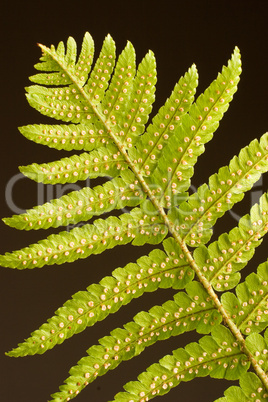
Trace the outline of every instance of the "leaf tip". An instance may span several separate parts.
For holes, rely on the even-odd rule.
[[[4,255],[0,255],[0,266],[7,268],[11,267],[12,268],[14,267],[10,265],[8,261],[8,259],[6,255],[6,254]]]
[[[19,357],[23,356],[23,355],[19,353],[19,347],[12,349],[11,351],[5,352],[5,355],[9,357]]]
[[[40,44],[42,43],[37,43],[37,46],[40,47],[43,52],[45,52],[48,48],[44,45]]]
[[[10,219],[12,218],[2,218],[2,220],[4,223],[5,224],[8,226],[10,226]]]

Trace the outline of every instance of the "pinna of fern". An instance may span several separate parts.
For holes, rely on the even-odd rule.
[[[227,65],[207,89],[194,100],[198,79],[195,64],[180,79],[169,97],[148,125],[148,121],[154,99],[156,76],[155,58],[150,50],[136,68],[134,48],[129,41],[116,62],[115,44],[110,35],[105,38],[100,54],[93,67],[94,43],[90,35],[86,32],[78,59],[75,40],[69,37],[66,50],[62,42],[56,48],[40,45],[43,53],[39,63],[34,67],[41,72],[30,78],[35,84],[26,89],[29,104],[46,116],[60,120],[65,124],[50,124],[31,125],[20,128],[21,133],[30,140],[56,149],[83,151],[53,162],[19,167],[25,175],[38,182],[55,184],[108,176],[110,180],[93,188],[83,188],[4,220],[6,224],[21,230],[44,229],[85,222],[95,216],[128,206],[130,212],[104,219],[100,218],[68,231],[59,232],[22,249],[0,256],[1,266],[19,269],[34,268],[74,261],[119,245],[130,243],[137,245],[162,243],[164,249],[156,248],[148,255],[113,271],[111,275],[75,294],[44,324],[8,355],[21,356],[42,353],[108,316],[144,293],[155,291],[159,288],[171,288],[179,290],[172,300],[136,315],[133,320],[100,340],[99,345],[91,346],[84,357],[70,371],[70,376],[51,399],[55,401],[68,401],[74,398],[94,379],[117,367],[121,361],[130,359],[155,342],[193,330],[203,335],[199,341],[178,349],[151,366],[134,381],[126,384],[125,391],[116,395],[114,401],[144,402],[167,392],[182,381],[188,381],[198,376],[208,376],[233,380],[240,379],[240,387],[230,387],[217,402],[268,400],[267,359],[267,326],[268,262],[262,264],[240,284],[240,272],[251,258],[268,229],[268,197],[266,193],[247,215],[240,219],[239,225],[207,246],[216,220],[238,202],[268,168],[268,135],[264,134],[259,141],[254,140],[213,175],[191,195],[187,194],[195,163],[204,150],[204,145],[211,140],[237,89],[241,67],[239,49],[235,49]]]

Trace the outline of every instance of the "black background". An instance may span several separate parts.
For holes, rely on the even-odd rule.
[[[35,73],[33,66],[39,59],[40,50],[36,45],[37,41],[46,45],[55,44],[73,35],[79,46],[86,30],[94,37],[97,54],[107,33],[111,34],[117,44],[118,54],[129,40],[134,44],[138,62],[150,48],[156,55],[158,70],[157,97],[153,111],[153,115],[165,101],[178,79],[195,62],[200,75],[198,95],[208,86],[227,61],[236,45],[240,48],[242,54],[243,72],[238,91],[213,140],[206,146],[207,152],[199,159],[193,185],[198,186],[221,166],[227,164],[231,157],[254,138],[262,135],[268,129],[267,112],[268,78],[267,73],[267,1],[141,1],[87,1],[46,1],[1,2],[1,65],[0,101],[1,105],[1,156],[0,160],[1,200],[1,217],[13,215],[14,211],[6,191],[12,178],[17,178],[18,166],[36,162],[40,163],[59,159],[67,154],[28,141],[17,130],[17,126],[44,122],[45,118],[29,107],[24,96],[24,87],[30,84],[27,77]],[[14,347],[42,324],[74,293],[110,274],[112,270],[147,253],[151,247],[135,248],[131,246],[123,246],[86,260],[60,266],[54,266],[32,271],[20,271],[0,269],[1,298],[0,361],[0,400],[4,402],[40,402],[49,400],[49,395],[54,392],[67,376],[69,368],[85,354],[85,350],[116,327],[128,322],[141,309],[147,309],[172,297],[173,291],[164,290],[145,295],[109,318],[43,355],[16,359],[7,357],[3,354]],[[149,348],[140,356],[128,362],[122,363],[118,369],[95,381],[77,397],[77,401],[105,402],[112,399],[127,381],[136,379],[137,375],[151,364],[176,348],[185,346],[189,341],[198,339],[197,334],[187,334],[181,337],[157,344]],[[222,395],[226,384],[219,380],[201,379],[182,385],[159,400],[164,402],[183,401],[191,402],[202,400],[211,402]],[[1,253],[23,247],[46,236],[43,232],[21,232],[6,226],[0,221]],[[27,179],[19,179],[12,187],[12,203],[22,210],[34,206],[38,200],[37,184]],[[264,177],[234,210],[238,216],[246,213],[260,192],[266,190],[267,181]],[[216,225],[214,239],[220,232],[229,230],[238,223],[231,214],[227,213],[225,222]],[[267,240],[258,250],[256,259],[248,267],[243,276],[251,270],[256,270],[257,263],[266,259]]]

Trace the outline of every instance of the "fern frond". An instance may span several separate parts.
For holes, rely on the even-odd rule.
[[[223,306],[227,312],[233,319],[235,323],[241,332],[246,335],[262,331],[268,326],[268,311],[267,307],[268,289],[268,261],[258,266],[257,274],[252,273],[246,277],[245,282],[239,284],[236,288],[236,296],[232,293],[228,292],[223,294],[221,300]]]
[[[166,302],[161,306],[155,306],[147,312],[140,312],[134,317],[134,321],[128,323],[124,325],[124,329],[118,328],[111,332],[111,336],[107,336],[99,340],[99,345],[92,346],[87,352],[88,356],[82,358],[70,371],[70,377],[66,380],[64,385],[60,387],[60,391],[52,395],[54,401],[60,401],[70,396],[70,389],[75,397],[85,386],[85,379],[87,379],[87,383],[91,383],[99,376],[106,374],[109,370],[114,369],[123,361],[128,360],[140,354],[145,348],[157,342],[182,333],[196,329],[200,334],[209,333],[214,325],[220,324],[221,316],[214,307],[213,302],[207,298],[207,294],[199,282],[191,282],[186,287],[187,294],[183,292],[177,293],[174,297],[174,301],[170,300]]]
[[[90,123],[85,124],[53,125],[28,125],[19,128],[20,132],[28,139],[43,145],[60,150],[64,150],[68,151],[73,150],[79,150],[90,151],[99,147],[103,147],[110,142],[110,137],[107,131],[104,131],[102,124],[96,122],[94,125]]]
[[[35,83],[43,85],[66,85],[72,83],[71,79],[66,74],[65,69],[72,69],[77,77],[80,81],[80,85],[83,85],[86,81],[88,77],[93,59],[94,53],[94,43],[90,34],[87,31],[84,37],[78,62],[76,64],[76,58],[77,52],[76,47],[76,43],[72,37],[69,38],[67,42],[67,51],[65,56],[64,42],[60,42],[56,51],[53,45],[49,49],[41,45],[40,46],[44,53],[40,60],[42,62],[35,65],[36,70],[45,71],[45,73],[37,74],[29,78]]]
[[[199,343],[190,343],[186,347],[175,350],[172,355],[167,355],[156,364],[151,365],[146,371],[139,375],[138,380],[127,383],[124,387],[126,392],[118,393],[113,400],[117,402],[136,401],[147,401],[152,399],[156,396],[163,395],[183,381],[189,381],[197,377],[209,376],[213,378],[223,378],[231,380],[238,379],[241,375],[245,373],[249,366],[246,356],[242,353],[233,336],[227,328],[220,325],[212,330],[211,336],[206,336],[200,339]]]
[[[240,52],[235,49],[227,65],[209,87],[194,101],[198,78],[196,67],[192,66],[175,86],[170,96],[146,128],[155,97],[156,64],[153,52],[149,51],[136,68],[136,54],[130,41],[115,61],[115,43],[109,34],[105,39],[100,54],[92,69],[94,42],[86,32],[79,57],[75,40],[69,37],[66,49],[62,41],[57,48],[40,45],[43,55],[35,68],[41,72],[30,78],[35,84],[26,89],[28,102],[42,114],[63,121],[64,125],[54,124],[29,125],[19,129],[24,136],[36,142],[57,149],[82,151],[82,153],[51,162],[21,166],[21,171],[31,179],[48,184],[74,183],[79,180],[108,176],[111,180],[93,188],[83,188],[4,220],[7,225],[26,230],[55,227],[86,222],[83,226],[51,235],[30,246],[0,256],[0,264],[5,267],[23,269],[70,262],[125,244],[141,245],[162,243],[164,251],[156,248],[147,256],[116,270],[96,284],[76,293],[27,339],[7,354],[14,357],[41,354],[107,317],[146,292],[152,292],[160,288],[185,289],[161,306],[155,306],[147,312],[141,312],[122,328],[117,328],[87,351],[88,355],[70,370],[70,377],[53,397],[53,401],[72,400],[87,384],[125,360],[132,358],[154,343],[191,330],[208,335],[175,351],[172,356],[166,356],[139,376],[138,381],[126,384],[125,391],[115,395],[115,402],[144,402],[167,392],[182,381],[207,376],[232,380],[240,378],[240,387],[231,387],[219,401],[230,402],[235,395],[237,400],[248,401],[260,394],[259,401],[268,397],[262,391],[260,383],[268,390],[268,330],[260,334],[268,325],[268,262],[260,265],[256,274],[252,273],[239,285],[240,271],[249,261],[268,230],[268,193],[261,196],[259,204],[252,207],[249,215],[245,215],[236,227],[208,246],[203,245],[210,240],[214,223],[242,197],[268,168],[268,133],[253,141],[215,174],[191,196],[186,195],[197,159],[204,151],[204,145],[211,140],[237,89],[241,69]],[[128,206],[131,212],[87,223],[90,218]],[[234,293],[225,292],[220,299],[218,292],[235,288]],[[245,374],[249,367],[257,374]],[[192,252],[187,246],[198,247]],[[199,282],[192,281],[195,275]]]
[[[124,305],[128,304],[132,300],[141,296],[146,292],[152,292],[160,288],[164,288],[183,289],[193,278],[194,274],[178,246],[172,238],[164,240],[163,244],[165,252],[159,249],[153,250],[148,256],[144,256],[138,259],[136,263],[129,263],[123,268],[118,268],[112,272],[112,276],[108,276],[102,279],[99,284],[93,284],[88,287],[86,291],[81,291],[75,294],[60,308],[56,311],[56,315],[51,318],[37,330],[32,333],[31,337],[7,354],[14,357],[36,354],[40,354],[60,343],[77,333],[83,331],[86,327],[91,326],[107,317],[108,315],[117,311]],[[186,309],[190,300],[178,295],[175,299]],[[210,308],[210,303],[202,306],[203,300],[202,291],[200,291],[200,305],[205,308],[208,304]],[[191,297],[196,296],[190,288],[188,292]],[[200,327],[204,331],[205,325],[199,323]],[[212,313],[212,318],[216,315]]]
[[[69,231],[62,232],[58,234],[53,234],[38,242],[25,248],[0,256],[0,264],[5,267],[21,269],[30,268],[39,268],[45,265],[60,264],[67,262],[72,262],[80,258],[85,258],[92,254],[98,254],[117,245],[123,245],[132,242],[133,245],[154,244],[160,243],[167,234],[167,229],[161,217],[155,214],[155,210],[151,203],[146,203],[146,214],[142,209],[136,208],[129,213],[122,214],[119,218],[111,216],[105,220],[101,219],[95,220],[93,225],[86,224],[82,227],[77,227]],[[152,218],[149,214],[153,214]]]
[[[260,380],[254,373],[248,372],[241,376],[239,382],[241,387],[233,386],[227,389],[224,393],[225,397],[219,398],[214,402],[248,402],[250,401],[267,402],[268,395],[267,391],[263,388],[263,384]]]
[[[148,176],[154,169],[158,161],[158,159],[167,143],[168,138],[176,134],[177,128],[181,121],[182,116],[187,113],[193,101],[198,81],[198,73],[195,65],[193,65],[179,81],[175,86],[170,97],[166,101],[165,105],[161,107],[157,114],[153,119],[146,132],[141,136],[140,141],[137,142],[136,147],[130,150],[131,159],[136,160],[138,170]]]
[[[63,184],[67,182],[72,183],[89,178],[104,177],[108,176],[115,177],[119,175],[121,171],[128,168],[128,165],[116,146],[111,144],[105,148],[101,147],[89,153],[83,153],[79,155],[74,155],[70,157],[66,157],[62,159],[48,163],[38,164],[34,163],[27,166],[21,166],[20,170],[24,175],[37,182],[42,182],[45,184],[55,184],[59,183]]]
[[[38,86],[34,85],[27,88],[27,98],[30,105],[44,115],[67,122],[80,123],[87,122],[91,119],[96,121],[96,113],[95,109],[97,104],[102,100],[114,67],[115,59],[115,44],[111,37],[108,35],[105,40],[99,57],[86,84],[84,80],[76,71],[68,66],[69,58],[63,57],[62,52],[55,51],[53,47],[50,49],[42,45],[40,45],[45,55],[59,65],[58,69],[63,70],[64,77],[67,77],[68,86],[53,88],[47,88],[43,86]],[[46,84],[50,86],[49,79]]]
[[[133,184],[133,172],[129,171],[124,171],[122,175],[93,188],[86,187],[78,191],[74,191],[57,199],[51,201],[42,205],[34,207],[25,213],[2,219],[6,224],[17,229],[23,230],[40,229],[44,229],[72,224],[88,220],[94,216],[109,212],[115,209],[121,209],[127,206],[136,206],[142,202],[145,197],[142,191],[138,186]]]
[[[203,94],[199,96],[196,102],[191,105],[189,112],[183,116],[177,133],[169,139],[167,145],[158,161],[158,165],[151,177],[152,182],[161,188],[161,198],[173,198],[178,193],[187,190],[190,185],[190,178],[193,174],[193,167],[196,162],[199,155],[204,152],[204,144],[211,140],[220,120],[226,111],[233,96],[237,89],[241,67],[239,50],[236,47],[231,59],[228,63],[228,67],[224,67],[221,74],[212,83]],[[167,206],[176,205],[168,200]]]
[[[257,182],[263,172],[267,172],[268,168],[267,162],[268,154],[268,135],[266,132],[260,139],[260,141],[254,140],[247,146],[241,149],[239,156],[233,157],[228,166],[223,167],[219,169],[218,173],[213,174],[209,179],[209,184],[203,184],[198,188],[197,192],[189,196],[188,200],[180,204],[179,208],[172,208],[168,215],[176,227],[176,229],[184,241],[191,246],[196,247],[201,244],[205,244],[210,240],[212,233],[211,229],[219,218],[237,202],[241,201],[245,192],[250,190],[255,182]]]
[[[250,214],[241,218],[238,226],[231,230],[229,234],[222,234],[217,241],[214,242],[207,247],[201,246],[194,251],[194,259],[200,267],[203,274],[214,288],[217,291],[224,291],[232,288],[236,286],[240,279],[240,275],[239,271],[246,266],[248,262],[253,256],[256,248],[261,242],[261,238],[268,232],[268,197],[266,193],[260,199],[260,204],[254,205],[251,209]]]

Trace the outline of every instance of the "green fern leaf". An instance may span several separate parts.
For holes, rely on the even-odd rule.
[[[236,156],[231,160],[229,166],[221,167],[218,172],[209,178],[209,185],[204,184],[198,188],[196,193],[192,194],[185,202],[180,204],[179,208],[172,208],[168,215],[174,224],[183,241],[193,247],[206,243],[210,240],[212,233],[211,229],[219,218],[237,202],[241,201],[244,195],[243,193],[250,190],[255,182],[260,178],[261,174],[267,171],[268,143],[268,134],[266,133],[260,138],[260,142],[253,140],[249,145],[241,150],[238,157]]]
[[[259,378],[253,373],[250,372],[243,375],[240,379],[240,387],[233,386],[227,389],[224,393],[225,397],[217,399],[215,402],[247,402],[252,401],[266,402],[268,397],[268,393],[263,387],[263,385]]]
[[[127,103],[127,107],[123,116],[127,118],[121,123],[122,115],[116,114],[117,120],[114,121],[117,139],[117,143],[120,149],[123,146],[127,148],[132,148],[138,137],[140,135],[144,132],[145,124],[147,123],[149,115],[152,109],[152,105],[155,99],[154,92],[155,92],[156,74],[156,65],[155,58],[152,52],[149,51],[139,65],[137,73],[133,83],[132,96],[131,101]]]
[[[247,337],[245,341],[245,345],[255,358],[258,364],[261,366],[265,373],[267,372],[268,366],[267,356],[268,351],[267,346],[268,348],[267,341],[267,331],[266,329],[264,336],[264,338],[262,335],[255,333],[251,334]]]
[[[35,163],[27,166],[21,166],[20,171],[29,178],[38,182],[43,182],[44,184],[71,183],[81,180],[86,180],[87,178],[106,177],[106,176],[115,177],[119,175],[120,171],[128,168],[127,164],[115,145],[110,145],[106,148],[102,147],[90,153],[83,153],[79,155],[73,155],[73,156],[49,163],[39,164]]]
[[[158,165],[151,178],[152,182],[161,187],[161,198],[168,200],[167,207],[177,204],[169,201],[178,193],[187,190],[190,185],[190,178],[193,173],[193,167],[196,162],[199,155],[204,152],[204,144],[212,139],[213,134],[217,128],[220,120],[223,116],[224,112],[228,109],[228,105],[237,89],[237,85],[239,80],[240,66],[240,55],[238,49],[236,48],[232,57],[228,64],[228,67],[224,67],[222,72],[203,94],[199,96],[196,102],[190,107],[189,114],[185,114],[182,118],[181,125],[178,126],[178,133],[170,138],[166,147],[158,161]]]
[[[67,122],[80,123],[78,122],[85,121],[91,118],[90,112],[88,112],[86,102],[80,101],[81,106],[77,106],[77,100],[79,100],[79,96],[75,87],[72,86],[59,88],[60,89],[48,88],[34,85],[26,89],[28,93],[27,95],[27,99],[30,105],[34,108],[39,111],[43,114],[50,117]],[[60,93],[60,96],[63,100],[56,99],[57,93]]]
[[[146,132],[136,146],[137,147],[130,150],[130,155],[137,165],[138,170],[148,175],[153,171],[158,162],[158,158],[161,154],[163,149],[166,145],[169,138],[176,133],[177,128],[181,121],[182,116],[187,113],[193,101],[198,81],[198,73],[194,64],[175,86],[170,97],[166,102],[164,106],[160,108],[157,114],[153,119]]]
[[[87,224],[79,228],[75,228],[68,232],[61,232],[60,234],[50,235],[47,239],[41,240],[37,243],[25,248],[0,256],[0,264],[5,267],[21,269],[30,268],[39,268],[45,265],[60,264],[67,262],[72,262],[80,258],[85,258],[92,254],[98,254],[107,249],[132,242],[135,245],[142,245],[146,243],[152,244],[156,244],[162,241],[167,234],[167,230],[160,216],[153,216],[153,220],[139,208],[135,208],[128,214],[122,214],[119,218],[111,216],[105,220],[101,219],[95,220],[93,225]],[[147,203],[146,207],[147,213],[155,211],[153,206]]]
[[[39,73],[30,78],[35,84],[26,89],[28,102],[41,113],[65,123],[21,126],[20,131],[28,139],[59,150],[83,152],[51,162],[19,167],[28,178],[47,184],[72,183],[90,178],[105,177],[112,179],[93,188],[83,188],[3,220],[6,224],[24,230],[56,227],[85,222],[83,226],[51,235],[28,247],[0,256],[0,264],[5,267],[21,269],[71,262],[128,243],[138,246],[161,243],[165,251],[156,248],[148,255],[113,271],[111,275],[75,294],[26,340],[7,354],[14,357],[41,354],[107,317],[146,292],[153,292],[160,288],[180,289],[173,300],[139,313],[122,328],[118,328],[89,348],[86,355],[70,371],[70,376],[52,399],[58,401],[73,399],[87,384],[125,360],[136,356],[153,343],[193,330],[206,336],[175,351],[140,375],[138,381],[126,383],[125,390],[115,396],[117,402],[144,402],[166,393],[181,382],[204,376],[233,380],[240,379],[240,387],[230,387],[219,402],[242,401],[267,399],[268,377],[268,330],[263,334],[268,322],[267,298],[268,262],[260,265],[256,274],[252,273],[239,285],[240,271],[248,263],[268,229],[268,194],[263,194],[259,204],[252,207],[249,215],[245,215],[234,229],[219,236],[217,241],[205,246],[211,237],[213,224],[238,202],[268,168],[268,133],[264,134],[259,141],[254,140],[215,174],[192,195],[186,194],[197,158],[204,152],[204,145],[210,141],[236,90],[241,70],[240,52],[236,47],[228,64],[206,90],[193,102],[199,77],[194,64],[179,81],[167,101],[147,126],[155,97],[156,64],[153,52],[149,51],[136,68],[135,49],[129,41],[115,62],[115,43],[109,34],[105,39],[99,57],[93,66],[94,43],[90,35],[85,33],[79,57],[75,40],[69,37],[66,48],[62,41],[57,48],[40,45],[43,53],[39,63],[35,66]],[[91,217],[130,206],[128,213],[88,222]],[[245,373],[249,368],[256,373]],[[225,292],[234,288],[235,292]]]
[[[267,297],[268,293],[268,263],[266,262],[258,267],[257,274],[253,273],[247,276],[245,282],[239,284],[236,288],[237,297],[232,293],[227,292],[222,295],[221,301],[225,309],[233,319],[237,326],[243,334],[257,333],[262,331],[267,327],[268,323]]]
[[[100,103],[104,97],[108,85],[115,63],[115,44],[113,40],[110,35],[107,35],[104,42],[99,56],[95,64],[89,79],[83,89],[84,89],[85,93],[89,95],[92,105],[96,105]]]
[[[60,150],[81,150],[90,151],[99,147],[104,146],[109,143],[110,137],[107,131],[104,131],[102,125],[96,122],[95,125],[89,123],[85,124],[53,125],[29,125],[18,128],[20,131],[26,138],[43,145]]]
[[[217,291],[222,291],[230,289],[236,286],[240,279],[240,275],[238,271],[245,267],[249,260],[253,257],[255,249],[261,242],[261,238],[267,233],[268,227],[268,199],[266,193],[260,199],[260,205],[256,204],[251,209],[250,215],[246,215],[240,219],[239,226],[231,230],[229,234],[222,234],[216,242],[210,244],[208,248],[204,246],[197,248],[194,253],[194,257],[196,261],[201,268],[203,274]]]
[[[80,77],[73,67],[69,68],[68,63],[70,59],[70,54],[64,58],[62,53],[45,47],[40,45],[44,53],[54,61],[64,73],[63,74],[67,79],[66,84],[71,84],[67,87],[49,88],[34,85],[26,89],[28,93],[27,97],[29,104],[43,114],[53,118],[68,122],[78,123],[92,119],[95,119],[96,111],[95,113],[96,104],[102,100],[114,67],[115,59],[115,46],[112,38],[108,35],[105,40],[99,57],[95,64],[89,79],[85,86],[85,80]],[[49,80],[46,85],[50,85]]]
[[[105,212],[109,212],[115,209],[121,209],[127,206],[136,206],[141,203],[144,198],[142,190],[133,184],[133,174],[128,170],[119,178],[115,178],[103,184],[92,188],[86,187],[81,190],[72,192],[52,201],[33,208],[22,214],[3,219],[6,225],[20,229],[28,230],[35,229],[46,229],[50,227],[66,226],[80,222],[89,220],[93,216],[101,215]]]
[[[85,387],[86,383],[91,383],[99,376],[106,374],[108,370],[114,369],[123,361],[128,360],[140,354],[146,347],[150,346],[156,342],[189,331],[196,329],[200,334],[209,333],[214,325],[220,324],[221,319],[219,314],[215,309],[211,300],[207,302],[207,295],[200,283],[192,282],[186,286],[187,294],[183,292],[177,293],[174,297],[174,301],[169,301],[160,306],[153,307],[148,313],[144,312],[140,312],[134,317],[134,321],[124,325],[124,329],[119,328],[111,332],[111,336],[100,339],[99,344],[91,347],[87,352],[88,356],[81,359],[70,371],[70,376],[65,382],[66,384],[60,387],[60,391],[52,396],[54,401],[58,401],[63,400],[70,396],[70,390],[72,391],[72,395],[76,395]]]
[[[101,321],[110,314],[115,312],[135,298],[141,297],[144,292],[152,292],[159,288],[166,288],[183,289],[193,278],[193,272],[182,254],[180,249],[171,237],[163,242],[165,252],[158,249],[153,250],[148,256],[141,257],[136,264],[132,263],[128,264],[125,268],[118,268],[113,272],[111,276],[103,278],[99,284],[93,284],[88,287],[86,291],[81,291],[73,295],[72,299],[68,300],[63,307],[56,311],[56,315],[49,320],[38,329],[32,333],[31,337],[7,354],[15,357],[38,353],[42,353],[75,334],[81,332],[88,326],[94,325],[97,321]],[[185,299],[179,295],[174,299],[180,303],[185,310],[189,304],[189,297]],[[209,302],[203,300],[204,294],[200,288],[200,304],[202,308],[211,307]],[[189,288],[188,293],[192,298],[196,296],[196,289]],[[200,331],[205,331],[206,323],[199,323]],[[206,303],[205,307],[202,303]]]
[[[35,65],[36,70],[46,71],[46,73],[37,74],[34,76],[30,77],[31,81],[43,85],[64,85],[72,83],[71,79],[66,74],[66,69],[72,68],[76,75],[76,77],[80,79],[81,86],[87,79],[93,59],[94,51],[94,43],[92,38],[88,32],[84,36],[80,55],[77,64],[75,64],[76,60],[76,43],[72,37],[69,38],[67,42],[67,51],[66,56],[63,42],[60,43],[56,52],[53,45],[50,50],[43,46],[39,46],[44,50],[44,56],[40,58],[42,62]],[[61,60],[61,63],[57,62]]]
[[[129,41],[125,48],[118,58],[112,80],[106,93],[104,99],[102,103],[103,114],[105,115],[105,119],[113,124],[115,124],[119,118],[119,122],[122,120],[122,116],[126,111],[127,106],[129,102],[133,89],[133,81],[136,72],[135,51],[131,43]]]
[[[206,336],[200,339],[199,343],[190,343],[183,349],[178,349],[174,351],[172,356],[165,356],[158,364],[154,364],[147,369],[147,371],[140,374],[137,381],[127,383],[124,387],[127,392],[116,394],[114,401],[123,402],[132,400],[134,401],[149,400],[157,396],[166,394],[172,388],[178,385],[182,381],[189,381],[196,377],[210,376],[214,378],[238,379],[246,371],[249,366],[246,356],[242,353],[230,332],[224,327],[220,325],[212,329],[212,336]]]

